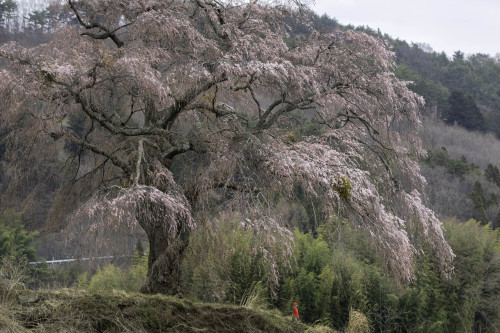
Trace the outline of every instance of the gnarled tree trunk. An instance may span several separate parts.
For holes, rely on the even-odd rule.
[[[181,264],[184,254],[189,242],[189,236],[194,224],[191,214],[191,207],[184,194],[181,187],[176,184],[170,171],[163,167],[153,173],[153,177],[146,179],[154,186],[135,186],[137,194],[135,204],[135,217],[148,236],[150,249],[148,263],[147,280],[141,292],[150,293],[178,294],[181,290]]]
[[[151,293],[178,294],[181,290],[181,263],[184,256],[185,249],[187,248],[189,241],[190,228],[182,225],[174,238],[165,233],[164,225],[156,225],[152,226],[145,224],[143,227],[148,236],[150,247],[148,262],[147,280],[141,291],[145,293]]]

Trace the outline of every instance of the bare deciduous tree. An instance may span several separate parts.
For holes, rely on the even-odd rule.
[[[67,184],[82,184],[92,198],[86,206],[94,218],[93,228],[122,223],[139,224],[148,234],[150,245],[148,281],[144,291],[174,293],[179,289],[179,265],[197,214],[210,208],[210,196],[218,192],[219,209],[236,210],[246,217],[245,224],[275,227],[279,219],[268,194],[278,192],[284,196],[291,194],[295,185],[300,184],[308,195],[323,198],[325,214],[348,214],[353,224],[367,229],[377,241],[379,253],[386,259],[388,267],[401,281],[413,279],[412,259],[416,251],[405,232],[405,221],[411,218],[420,221],[422,231],[443,263],[443,270],[450,270],[453,253],[443,237],[439,221],[423,203],[422,194],[425,180],[421,177],[416,159],[423,153],[418,135],[420,99],[393,75],[394,57],[382,40],[363,33],[351,31],[324,34],[311,30],[309,35],[288,43],[291,37],[284,18],[306,20],[308,11],[295,1],[225,1],[203,0],[180,1],[69,0],[80,26],[62,28],[50,43],[29,50],[12,43],[1,46],[0,55],[9,65],[3,68],[4,94],[12,98],[2,111],[2,120],[30,117],[28,132],[45,133],[60,147],[58,157],[73,174]],[[183,168],[183,177],[173,176],[174,168]],[[300,127],[314,128],[307,133],[298,131]]]

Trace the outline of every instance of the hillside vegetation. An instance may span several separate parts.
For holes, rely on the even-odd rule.
[[[480,221],[484,224],[491,222],[494,229],[500,225],[499,207],[497,198],[500,198],[500,173],[496,176],[500,161],[500,140],[491,133],[474,132],[468,131],[462,127],[448,125],[433,115],[425,117],[422,135],[428,156],[421,166],[423,175],[427,180],[427,191],[430,206],[443,218],[451,218],[455,217],[463,221],[473,218]]]
[[[272,268],[264,256],[251,256],[252,248],[265,241],[261,235],[239,229],[231,220],[218,225],[224,232],[217,233],[204,227],[193,235],[183,267],[184,299],[159,295],[149,296],[137,293],[146,277],[146,261],[137,254],[131,267],[123,268],[110,265],[99,268],[93,275],[83,271],[74,276],[74,266],[55,268],[40,267],[27,270],[21,260],[3,260],[1,267],[2,275],[0,285],[0,327],[8,332],[24,332],[31,330],[36,332],[67,331],[86,332],[101,331],[188,331],[192,328],[208,331],[275,332],[287,332],[292,329],[290,317],[292,302],[298,302],[301,321],[310,325],[318,332],[330,332],[334,330],[349,332],[470,332],[470,328],[477,327],[480,332],[497,332],[500,324],[499,296],[500,284],[500,246],[497,232],[472,220],[468,222],[446,221],[444,226],[446,239],[456,255],[453,274],[446,276],[440,274],[438,264],[430,253],[421,256],[416,262],[416,279],[409,285],[399,285],[383,271],[383,258],[376,257],[362,230],[352,228],[343,221],[331,221],[323,226],[316,237],[296,230],[294,234],[294,260],[289,268],[283,261],[276,268],[281,276],[277,287],[272,284]],[[416,241],[425,242],[419,235],[418,225],[412,225],[411,235]],[[37,283],[51,290],[32,291],[25,289]],[[59,289],[66,282],[72,289]]]

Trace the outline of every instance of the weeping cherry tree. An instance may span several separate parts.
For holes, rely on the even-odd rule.
[[[413,279],[413,258],[421,249],[411,242],[405,227],[410,220],[419,224],[418,229],[442,263],[443,272],[450,272],[453,253],[444,239],[439,220],[425,204],[424,192],[425,180],[420,174],[417,160],[424,154],[419,137],[419,110],[424,101],[393,75],[395,57],[382,39],[359,32],[343,31],[327,34],[311,29],[306,36],[292,36],[289,24],[296,22],[307,22],[310,11],[299,1],[257,0],[189,0],[185,1],[135,0],[68,0],[77,23],[61,28],[49,43],[28,50],[12,42],[0,47],[2,91],[1,126],[24,125],[9,134],[11,150],[39,144],[59,148],[51,150],[66,171],[65,182],[73,186],[84,184],[88,200],[84,207],[94,221],[85,232],[122,225],[131,228],[138,224],[146,232],[150,244],[147,292],[176,293],[180,287],[180,264],[191,233],[203,212],[216,209],[241,213],[245,227],[263,228],[271,234],[287,236],[270,195],[290,196],[299,184],[309,197],[322,199],[324,215],[345,215],[354,226],[365,229],[373,238],[376,249],[393,275],[401,282]],[[23,154],[14,154],[13,161],[22,164]],[[315,130],[298,132],[297,128],[304,125]],[[26,141],[22,135],[35,138]]]

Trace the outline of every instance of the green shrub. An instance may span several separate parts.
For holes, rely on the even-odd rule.
[[[123,270],[111,264],[103,267],[98,270],[96,274],[92,277],[89,283],[88,289],[93,291],[102,290],[124,290],[124,277]]]
[[[26,257],[28,261],[36,261],[36,251],[32,244],[35,238],[39,234],[36,232],[27,232],[22,224],[21,218],[21,214],[11,210],[5,210],[0,216],[0,257],[9,256],[15,260],[24,257]]]
[[[130,268],[121,268],[111,264],[99,269],[89,280],[88,273],[83,273],[78,276],[78,287],[85,288],[93,291],[104,290],[122,290],[132,292],[139,292],[146,279],[147,273],[147,256],[143,255],[142,256],[136,251],[132,260],[133,264]]]
[[[354,307],[361,310],[368,310],[368,287],[370,283],[368,279],[370,270],[377,271],[376,269],[372,269],[349,253],[344,246],[331,248],[324,239],[320,229],[320,237],[315,239],[311,234],[303,234],[296,230],[294,252],[296,260],[295,264],[292,268],[292,275],[285,278],[281,288],[281,297],[280,308],[285,312],[289,311],[293,302],[298,301],[301,319],[311,323],[317,321],[341,329],[347,325],[349,318],[349,308]]]
[[[124,285],[125,286],[124,290],[129,291],[140,291],[141,288],[145,281],[147,276],[148,266],[148,255],[139,252],[135,252],[132,260],[133,264],[129,269],[125,271],[124,277],[126,278]]]
[[[82,272],[78,277],[77,281],[77,285],[79,288],[86,289],[88,288],[90,283],[89,276],[88,272]]]

